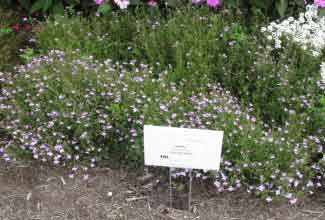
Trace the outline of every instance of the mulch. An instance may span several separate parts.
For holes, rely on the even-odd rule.
[[[174,196],[174,209],[169,208],[168,180],[164,174],[159,175],[155,173],[147,179],[141,176],[141,171],[122,169],[96,168],[91,171],[88,180],[84,180],[82,175],[69,179],[64,169],[58,168],[52,168],[33,163],[18,163],[12,164],[0,162],[0,219],[17,220],[73,220],[99,220],[103,219],[124,220],[243,220],[325,220],[325,204],[322,200],[325,196],[323,191],[313,198],[307,198],[297,206],[291,206],[285,202],[279,202],[275,204],[268,204],[260,199],[243,193],[213,193],[204,183],[196,182],[193,186],[193,200],[191,212],[187,211],[187,201],[186,186],[180,181],[176,181]]]

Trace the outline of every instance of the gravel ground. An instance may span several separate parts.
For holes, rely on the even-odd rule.
[[[81,175],[70,180],[64,171],[33,164],[20,164],[10,165],[0,162],[0,220],[18,219],[25,220],[66,220],[70,219],[83,220],[95,220],[108,219],[125,220],[180,220],[184,219],[193,220],[311,220],[325,220],[325,205],[320,198],[325,197],[323,192],[313,198],[308,198],[297,206],[290,206],[285,203],[281,203],[269,205],[255,197],[251,197],[243,193],[227,193],[221,194],[211,193],[211,189],[205,184],[196,182],[193,187],[193,212],[167,208],[168,202],[168,185],[165,177],[156,175],[148,181],[138,178],[139,173],[118,169],[99,168],[91,171],[88,181],[83,180]],[[186,189],[175,194],[174,207],[186,208]],[[178,183],[177,188],[184,185]]]

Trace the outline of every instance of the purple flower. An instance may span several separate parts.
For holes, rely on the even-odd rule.
[[[101,5],[102,4],[104,0],[95,0],[95,1],[97,5]]]
[[[157,1],[155,0],[150,0],[146,3],[150,6],[153,7],[157,6]]]

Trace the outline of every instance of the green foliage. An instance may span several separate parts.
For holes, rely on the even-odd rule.
[[[48,21],[43,31],[37,35],[39,48],[45,52],[52,48],[66,51],[80,49],[81,55],[92,55],[100,59],[108,58],[118,61],[136,60],[145,62],[159,70],[170,68],[168,79],[174,82],[178,82],[183,79],[197,79],[193,82],[193,87],[199,86],[209,81],[220,83],[241,99],[243,104],[253,104],[255,108],[255,114],[265,122],[274,125],[283,125],[289,117],[290,113],[297,114],[304,118],[308,108],[316,103],[316,98],[320,91],[316,83],[320,77],[319,70],[320,58],[315,58],[289,41],[286,50],[272,50],[258,31],[251,33],[242,22],[240,17],[233,18],[229,15],[216,14],[205,8],[187,8],[171,12],[166,18],[155,14],[151,16],[140,11],[134,15],[114,13],[107,17],[88,20],[78,17],[69,18],[61,17]],[[203,72],[208,78],[202,77]]]
[[[97,11],[102,14],[105,15],[106,15],[110,12],[112,8],[110,4],[106,3],[103,3],[105,4],[101,4],[98,8]]]
[[[117,160],[134,166],[143,163],[143,125],[147,124],[219,130],[223,130],[225,134],[223,145],[223,160],[221,172],[228,178],[216,178],[222,182],[226,182],[230,187],[239,183],[247,187],[265,184],[265,190],[256,190],[257,194],[262,196],[273,195],[280,187],[283,194],[290,193],[298,194],[306,191],[305,185],[320,172],[309,164],[314,163],[324,168],[319,161],[314,161],[313,156],[318,153],[319,145],[317,139],[304,137],[303,125],[295,122],[276,129],[272,129],[254,117],[250,108],[242,108],[234,97],[218,84],[208,84],[193,88],[191,80],[181,80],[178,85],[168,80],[168,72],[156,72],[144,64],[137,66],[134,61],[121,65],[108,60],[101,62],[87,57],[79,58],[78,52],[67,54],[61,51],[51,51],[48,55],[35,59],[28,65],[19,69],[19,74],[4,75],[3,94],[3,107],[0,111],[1,125],[8,133],[12,134],[10,143],[5,150],[13,158],[27,157],[62,165],[71,164],[75,166],[92,166],[96,162],[111,160]],[[284,174],[293,178],[298,171],[304,176],[299,181],[299,187],[293,187],[289,179],[280,177]],[[292,116],[292,120],[300,120],[296,117]]]
[[[8,7],[18,9],[16,8],[22,9],[30,14],[32,14],[36,12],[48,13],[57,14],[63,14],[64,12],[64,7],[67,6],[72,7],[81,8],[85,11],[90,11],[95,4],[92,0],[82,0],[84,1],[76,0],[0,0],[0,4]]]
[[[0,34],[0,71],[4,71],[12,69],[19,61],[18,52],[19,48],[22,46],[25,41],[23,36],[19,35],[19,37],[12,33],[7,33],[9,34]]]
[[[9,26],[13,23],[18,21],[18,17],[16,13],[14,11],[6,9],[1,6],[0,7],[0,27],[3,28],[9,28]]]
[[[288,7],[288,1],[286,0],[278,0],[277,2],[276,0],[276,6],[278,14],[281,16],[282,19],[284,17]]]
[[[324,8],[320,8],[319,11],[319,15],[321,16],[325,16],[325,9]]]
[[[73,50],[80,49],[81,56],[88,55],[93,55],[99,58],[104,58],[111,44],[108,40],[108,34],[104,30],[100,23],[94,22],[93,21],[93,25],[89,25],[88,19],[78,16],[74,16],[69,19],[63,16],[57,16],[53,19],[47,21],[42,31],[36,34],[38,47],[41,53],[47,53],[48,50],[53,49],[61,49],[68,52]]]
[[[2,35],[9,34],[13,32],[11,28],[1,28],[0,31],[1,36]]]
[[[257,13],[263,14],[263,15],[272,19],[281,17],[282,18],[286,16],[293,16],[297,15],[304,10],[305,6],[305,0],[297,0],[293,1],[285,0],[228,0],[230,1],[223,0],[223,5],[231,9],[240,10],[244,13],[249,17]]]
[[[279,193],[283,196],[293,193],[297,196],[310,190],[310,183],[319,181],[325,172],[324,155],[324,92],[319,85],[320,80],[319,67],[324,55],[315,58],[288,39],[282,39],[286,48],[274,49],[256,28],[248,27],[245,13],[236,15],[226,11],[218,12],[202,7],[186,7],[167,11],[137,9],[133,12],[107,12],[108,16],[86,18],[78,16],[53,16],[48,19],[36,37],[37,48],[25,51],[23,55],[29,64],[19,70],[21,74],[7,75],[3,100],[6,106],[0,113],[0,125],[13,135],[11,145],[7,147],[11,155],[18,157],[22,155],[62,164],[71,163],[93,164],[92,160],[100,161],[116,159],[133,165],[141,163],[143,153],[142,132],[144,124],[165,125],[221,130],[225,131],[222,170],[219,179],[221,186],[245,185],[247,189],[256,188],[255,192],[263,197]],[[62,155],[57,159],[48,155],[49,149],[55,156]],[[30,61],[33,56],[39,53],[43,56]],[[278,11],[287,8],[282,1]],[[263,7],[256,1],[255,7]],[[287,11],[292,6],[289,2]]]
[[[33,49],[32,48],[28,48],[26,49],[20,54],[19,55],[22,59],[25,62],[23,63],[28,63],[32,60],[35,55],[35,53]]]
[[[310,129],[316,133],[325,133],[325,95],[321,95],[323,96],[319,96],[319,99],[317,105],[315,105],[315,107],[310,109],[312,117],[312,122],[310,125],[311,128]]]
[[[50,49],[71,50],[80,49],[81,54],[90,54],[100,59],[108,57],[116,61],[121,60],[130,60],[134,59],[144,61],[152,66],[156,66],[159,70],[158,64],[162,67],[171,66],[175,72],[171,78],[177,80],[184,77],[190,77],[196,71],[188,71],[196,68],[203,71],[213,72],[214,70],[210,68],[216,61],[218,52],[226,49],[225,42],[218,35],[223,34],[223,30],[229,23],[223,17],[226,15],[217,15],[205,8],[183,8],[182,10],[170,11],[165,18],[158,11],[148,11],[153,14],[149,14],[145,11],[139,10],[133,14],[111,13],[109,17],[95,18],[88,20],[78,17],[69,18],[65,17],[60,17],[48,20],[42,32],[38,33],[37,38],[37,42],[40,49],[43,53]],[[236,37],[239,41],[244,39],[245,35],[239,28],[243,28],[239,23],[233,26],[233,32],[236,32]]]
[[[5,71],[13,69],[13,68],[19,61],[18,50],[22,47],[25,42],[27,37],[25,33],[23,33],[17,34],[12,31],[11,25],[18,20],[18,17],[14,12],[0,7],[0,71]]]
[[[318,87],[317,82],[320,78],[319,70],[320,60],[314,57],[293,44],[289,44],[285,50],[275,55],[272,50],[268,50],[267,47],[256,47],[260,41],[256,39],[252,39],[242,44],[235,44],[229,47],[224,62],[224,71],[219,74],[215,75],[216,79],[240,98],[246,104],[252,103],[257,110],[256,114],[260,116],[265,122],[272,124],[284,124],[288,119],[290,114],[297,114],[304,118],[307,111],[311,106],[315,105],[315,101],[321,92]]]

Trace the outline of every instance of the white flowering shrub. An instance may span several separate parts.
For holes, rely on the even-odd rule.
[[[290,17],[278,23],[272,21],[268,26],[261,29],[265,34],[268,39],[274,41],[276,50],[284,46],[282,41],[283,37],[288,38],[292,41],[296,43],[306,50],[309,49],[314,56],[321,56],[322,51],[325,47],[325,17],[318,16],[318,10],[317,6],[313,5],[307,5],[305,13],[300,13],[299,18],[296,19],[292,17]]]
[[[30,63],[17,69],[17,74],[1,74],[0,107],[0,124],[8,140],[5,146],[0,147],[0,156],[7,160],[30,158],[57,166],[72,166],[71,177],[82,168],[87,169],[108,160],[117,160],[133,164],[142,163],[143,157],[143,125],[147,124],[221,130],[225,131],[222,167],[219,173],[214,176],[197,173],[197,178],[213,178],[218,191],[236,191],[242,189],[258,194],[270,201],[276,196],[288,198],[293,204],[302,193],[313,193],[320,187],[324,173],[324,137],[317,135],[304,135],[304,124],[299,117],[292,116],[291,122],[299,119],[299,123],[288,123],[280,127],[272,127],[262,122],[253,115],[253,104],[244,109],[236,98],[218,84],[209,83],[201,87],[193,87],[195,80],[180,80],[177,85],[172,82],[167,82],[168,72],[157,73],[144,64],[137,65],[133,62],[121,64],[107,60],[100,62],[92,58],[72,58],[61,51],[51,51],[48,55],[36,58]]]

